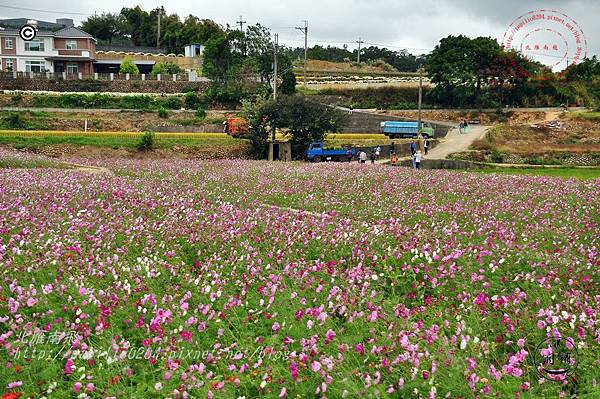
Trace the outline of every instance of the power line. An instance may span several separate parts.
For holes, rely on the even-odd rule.
[[[95,14],[91,13],[72,12],[68,11],[48,10],[20,7],[1,4],[0,3],[0,8],[5,8],[23,11],[28,11],[45,13],[58,14],[78,15],[83,16],[91,16]]]

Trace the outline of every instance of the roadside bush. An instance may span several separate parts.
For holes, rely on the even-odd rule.
[[[166,61],[160,61],[155,64],[151,72],[152,75],[155,75],[162,74],[160,75],[171,74],[169,75],[181,73],[181,67],[177,64],[172,62]]]
[[[139,141],[137,145],[137,149],[141,151],[151,150],[154,146],[154,132],[150,131],[146,131],[142,136]]]
[[[91,108],[108,109],[106,108],[122,109],[157,110],[161,108],[172,109],[179,109],[181,106],[181,99],[177,96],[171,96],[159,97],[148,95],[137,95],[119,96],[107,94],[96,93],[91,95],[83,94],[42,95],[34,95],[32,98],[32,106],[43,108]]]
[[[491,158],[492,162],[497,163],[503,163],[504,159],[504,154],[496,149],[493,149],[491,152]]]
[[[198,107],[196,111],[195,116],[200,119],[205,119],[207,114],[205,109],[201,107]]]
[[[187,109],[198,109],[202,105],[202,101],[196,92],[192,91],[185,93],[185,98],[184,102]]]
[[[139,74],[139,70],[133,59],[130,57],[125,57],[122,62],[120,66],[119,73]]]
[[[173,96],[169,96],[165,97],[157,98],[156,102],[158,103],[158,107],[161,108],[173,109],[173,110],[182,108],[181,107],[181,101],[179,97]]]
[[[158,115],[159,117],[164,119],[168,118],[169,114],[167,110],[163,108],[160,108],[158,111]]]
[[[24,129],[26,128],[26,124],[22,117],[20,113],[16,112],[12,112],[4,119],[6,126],[10,129]]]

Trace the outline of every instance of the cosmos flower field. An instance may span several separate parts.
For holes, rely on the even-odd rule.
[[[504,176],[445,171],[417,171],[380,165],[270,163],[247,161],[119,161],[103,162],[115,175],[104,175],[57,169],[0,169],[0,392],[3,398],[386,398],[511,398],[598,397],[600,374],[599,181],[522,176]],[[559,350],[550,343],[561,341],[569,354],[563,374],[547,375],[537,360]]]

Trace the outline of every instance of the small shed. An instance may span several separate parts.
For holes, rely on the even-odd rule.
[[[275,161],[277,160],[286,162],[288,161],[292,161],[292,143],[288,141],[275,141],[269,143],[268,158],[269,161]]]

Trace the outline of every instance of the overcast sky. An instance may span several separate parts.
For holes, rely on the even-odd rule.
[[[364,42],[384,45],[393,49],[406,48],[415,53],[426,52],[437,44],[439,39],[450,34],[465,34],[469,36],[492,36],[501,42],[505,31],[514,19],[530,11],[541,9],[551,9],[560,11],[576,20],[587,37],[589,55],[600,54],[600,25],[597,20],[600,15],[600,0],[546,0],[542,1],[518,0],[341,0],[247,0],[172,0],[168,1],[148,0],[126,3],[120,0],[84,0],[72,1],[22,0],[18,2],[0,1],[0,16],[5,18],[26,16],[42,20],[52,20],[58,17],[71,17],[80,22],[86,16],[66,14],[72,12],[88,13],[117,12],[126,4],[131,7],[136,3],[148,11],[162,4],[169,13],[177,13],[181,18],[191,13],[201,18],[210,18],[223,25],[229,24],[233,26],[241,14],[250,25],[259,22],[279,33],[281,42],[287,45],[303,46],[303,34],[289,27],[301,26],[303,18],[309,20],[309,45],[320,44],[342,46],[345,42],[352,49],[360,36]],[[50,13],[9,9],[8,6],[55,11]]]

